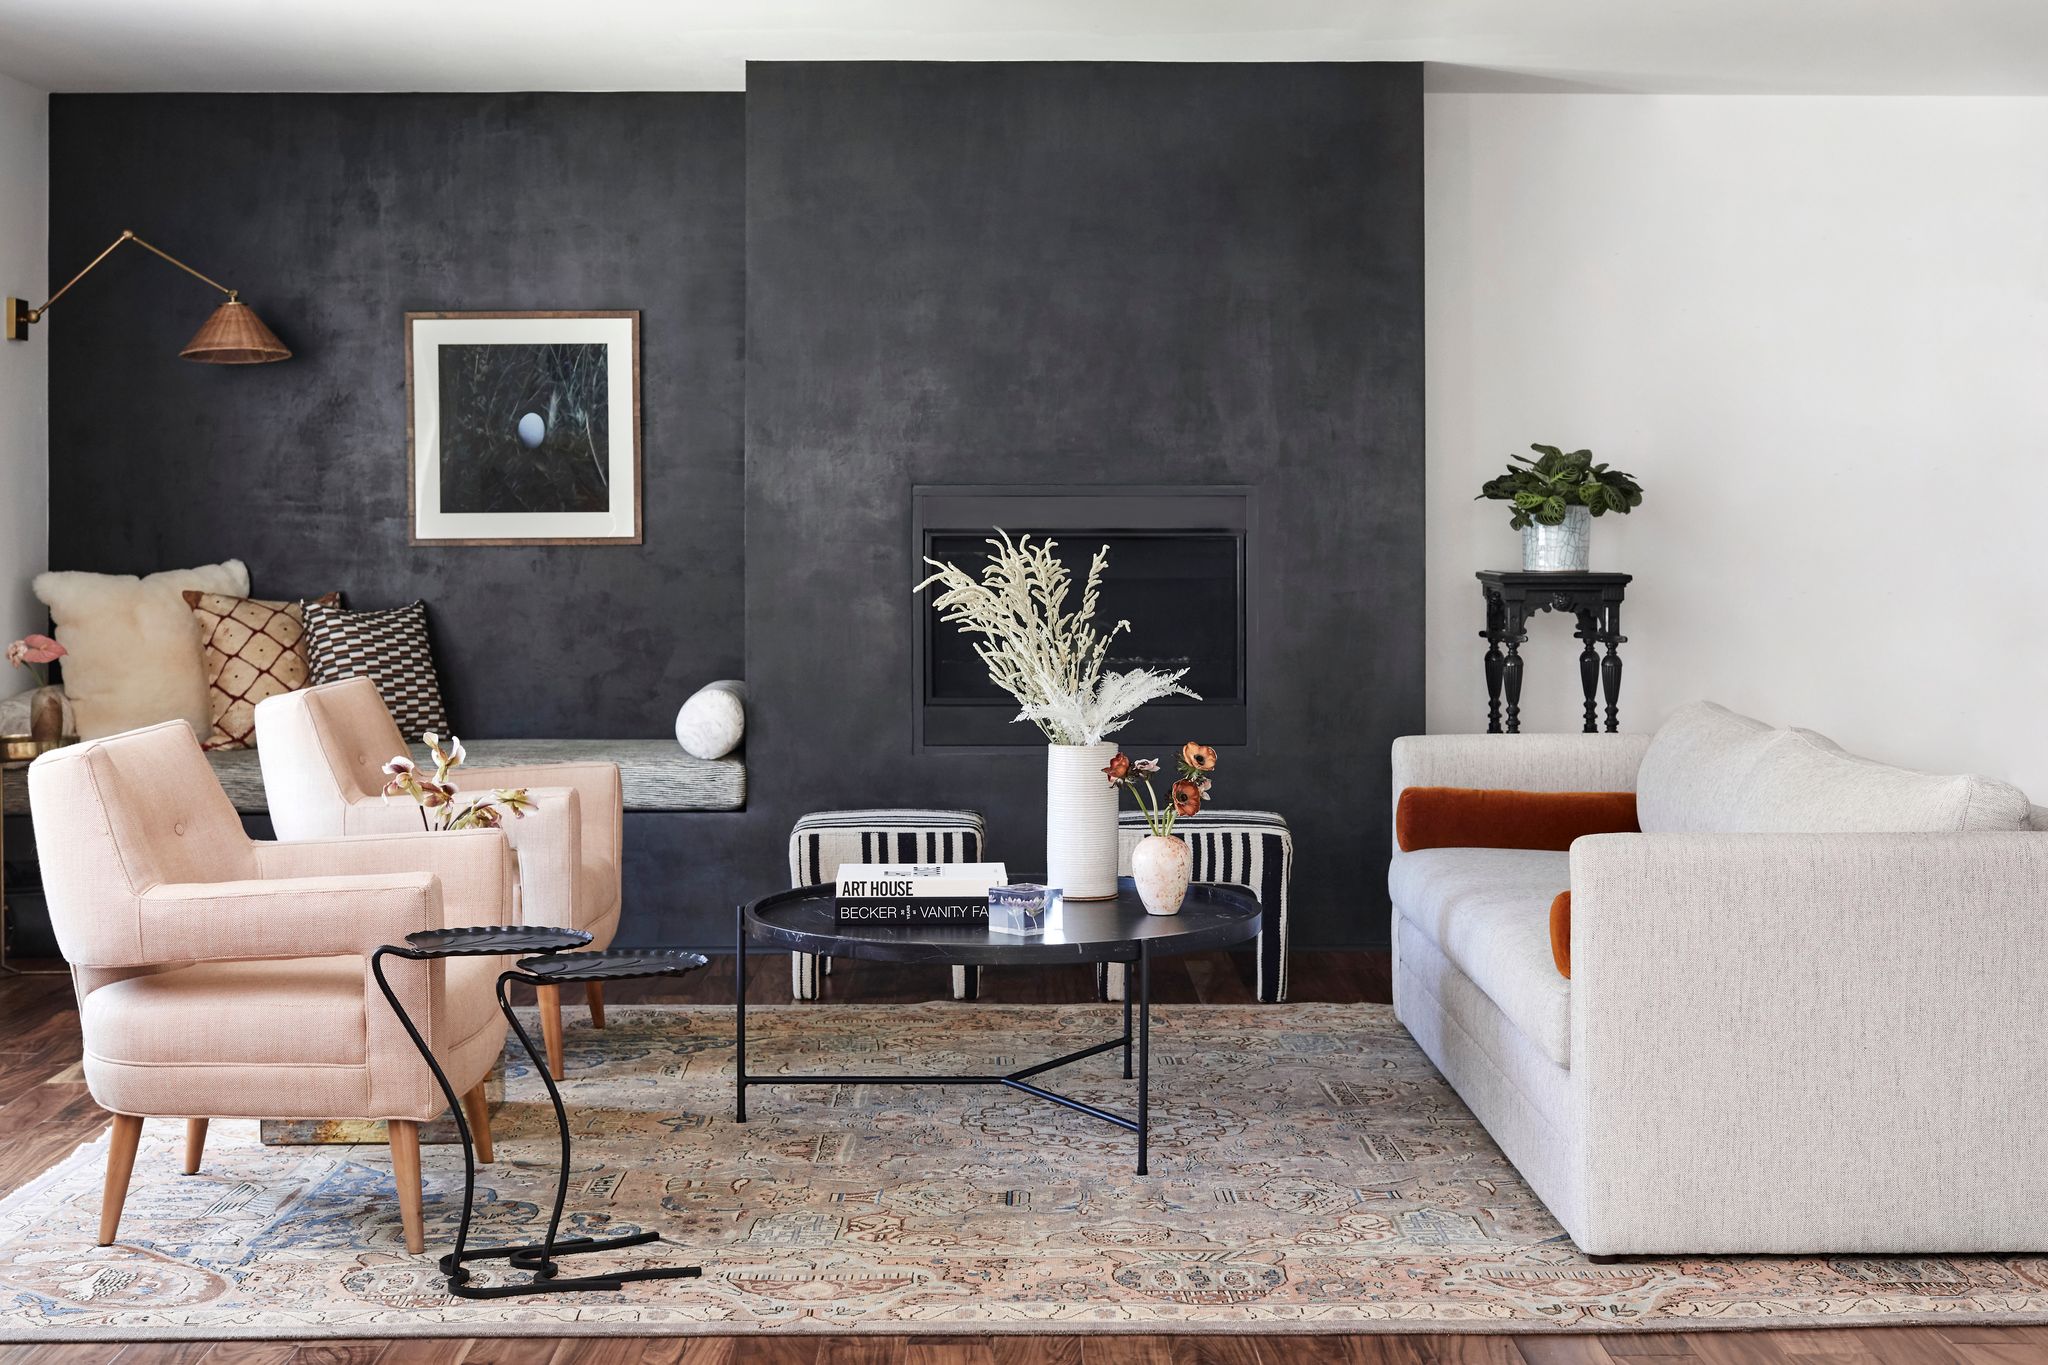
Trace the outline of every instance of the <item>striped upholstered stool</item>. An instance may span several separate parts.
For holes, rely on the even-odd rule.
[[[1264,1004],[1285,1001],[1287,993],[1288,902],[1293,856],[1292,836],[1284,817],[1272,812],[1214,809],[1175,820],[1174,833],[1190,846],[1193,881],[1244,885],[1256,895],[1263,910],[1261,934],[1257,941],[1257,999]],[[1120,873],[1128,876],[1130,853],[1148,831],[1140,811],[1126,810],[1119,813]],[[1106,1000],[1123,998],[1124,968],[1113,964],[1098,969],[1101,993]]]
[[[817,812],[799,818],[792,830],[788,849],[793,888],[831,881],[841,863],[981,862],[985,845],[983,817],[975,811],[922,809],[876,809]],[[830,959],[803,953],[792,954],[792,998],[805,1002],[820,998],[823,975],[830,972]],[[954,999],[971,1000],[978,996],[979,968],[955,965],[952,969]]]

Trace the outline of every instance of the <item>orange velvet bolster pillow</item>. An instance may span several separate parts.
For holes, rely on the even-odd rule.
[[[1447,847],[1501,848],[1566,851],[1575,839],[1588,834],[1639,832],[1634,792],[1540,792],[1440,787],[1410,787],[1401,791],[1395,821],[1397,843],[1402,852]]]
[[[1556,895],[1550,907],[1549,930],[1554,962],[1560,973],[1569,980],[1571,975],[1570,956],[1570,924],[1571,892],[1567,890]]]

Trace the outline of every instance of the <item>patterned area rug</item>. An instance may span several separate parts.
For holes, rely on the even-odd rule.
[[[216,1123],[201,1176],[179,1174],[179,1124],[148,1125],[118,1246],[93,1247],[105,1146],[91,1144],[0,1205],[0,1339],[675,1333],[784,1329],[850,1332],[1678,1329],[2048,1318],[2048,1263],[2038,1258],[1754,1258],[1589,1264],[1578,1254],[1384,1006],[1164,1008],[1154,1022],[1154,1175],[1135,1177],[1130,1135],[1010,1091],[963,1087],[758,1090],[747,1126],[733,1124],[729,1010],[615,1008],[609,1032],[571,1026],[567,1096],[575,1126],[574,1233],[658,1229],[678,1245],[616,1254],[618,1266],[700,1259],[702,1280],[635,1283],[616,1293],[476,1302],[449,1298],[432,1263],[450,1238],[462,1179],[454,1149],[427,1149],[429,1255],[406,1255],[383,1147],[263,1148],[253,1123]],[[1080,1047],[1115,1032],[1110,1008],[939,1005],[880,1009],[819,1006],[751,1011],[750,1059],[759,1070],[1002,1070]],[[524,1064],[510,1063],[495,1164],[482,1172],[480,1235],[490,1241],[527,1240],[551,1197],[555,1141],[543,1094]],[[1112,1056],[1055,1075],[1057,1089],[1127,1112],[1133,1093]]]

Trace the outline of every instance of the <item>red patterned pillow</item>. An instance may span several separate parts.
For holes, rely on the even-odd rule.
[[[254,708],[263,698],[307,687],[310,675],[305,649],[304,603],[264,600],[188,590],[182,595],[199,623],[212,726],[203,746],[210,750],[254,748]],[[316,599],[325,606],[339,602],[338,592]]]

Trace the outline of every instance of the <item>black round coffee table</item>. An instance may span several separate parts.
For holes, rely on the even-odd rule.
[[[1131,1131],[1137,1136],[1137,1174],[1148,1174],[1149,1112],[1149,967],[1151,958],[1232,946],[1258,937],[1262,910],[1250,890],[1224,885],[1194,884],[1179,914],[1155,917],[1146,912],[1129,878],[1121,878],[1115,900],[1063,902],[1041,937],[1018,937],[981,926],[836,925],[833,886],[827,883],[778,893],[739,907],[736,940],[736,1118],[745,1123],[748,1088],[770,1085],[1002,1085]],[[747,1068],[745,1017],[749,945],[815,954],[892,962],[985,966],[1120,963],[1137,968],[1136,1036],[1131,991],[1125,989],[1122,1036],[1002,1075],[751,1075]],[[1124,1079],[1132,1079],[1135,1049],[1138,1112],[1135,1120],[1030,1083],[1032,1077],[1119,1048],[1124,1052]]]

